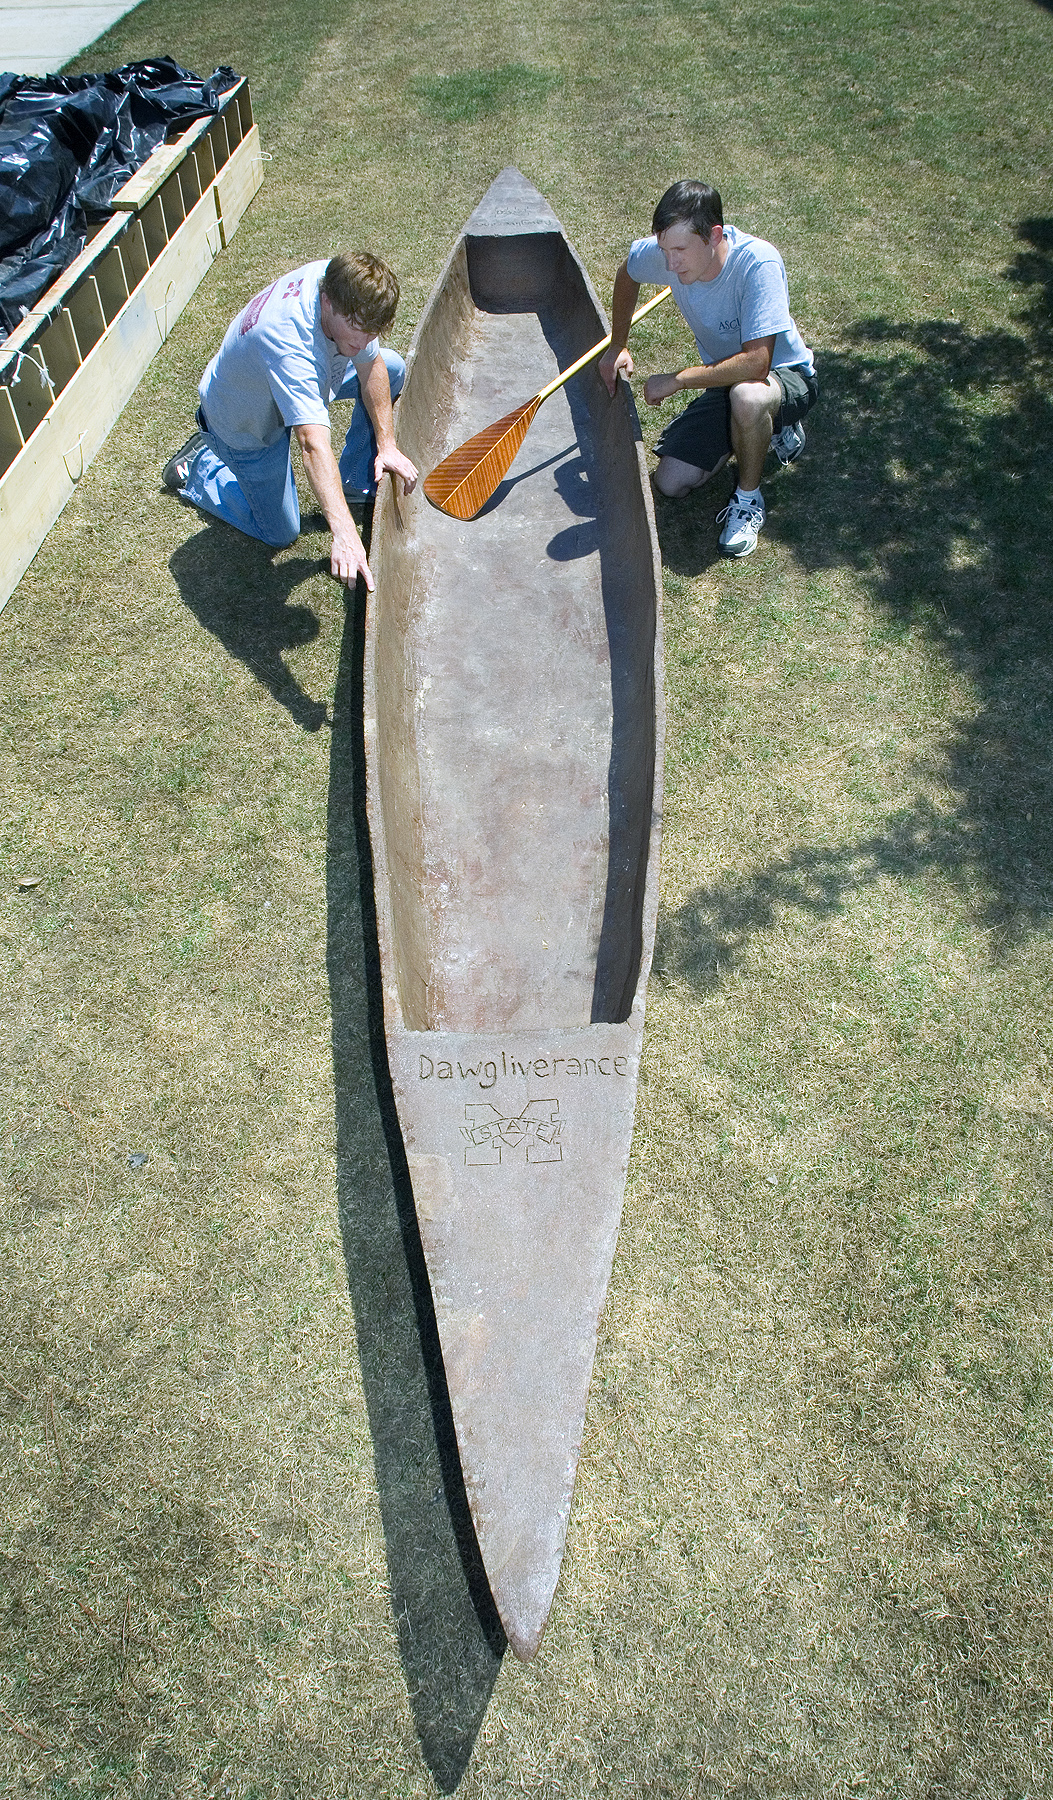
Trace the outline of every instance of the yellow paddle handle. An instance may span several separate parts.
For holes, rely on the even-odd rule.
[[[557,377],[537,395],[537,399],[539,403],[554,392],[577,372],[602,353],[612,342],[610,333],[602,341],[597,344]],[[671,294],[671,289],[668,285],[637,310],[629,323],[633,325],[665,300]]]

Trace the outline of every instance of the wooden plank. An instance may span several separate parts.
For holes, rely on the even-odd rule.
[[[129,296],[147,274],[150,266],[150,261],[141,221],[135,217],[118,241],[117,246],[122,262],[127,290]]]
[[[49,411],[54,401],[54,391],[38,349],[34,345],[21,356],[17,375],[9,390],[23,438],[28,440]]]
[[[178,171],[174,171],[160,190],[158,197],[162,210],[169,241],[175,236],[186,216],[180,184]]]
[[[69,310],[63,307],[41,333],[38,341],[56,394],[62,391],[81,367],[82,357],[76,331]]]
[[[68,310],[73,320],[82,361],[103,335],[107,326],[107,321],[94,275],[88,275],[69,298]]]
[[[230,99],[236,103],[238,110],[242,137],[247,136],[254,123],[249,87],[247,78],[243,78],[231,91]]]
[[[186,153],[180,140],[159,146],[144,165],[114,195],[111,203],[116,210],[123,212],[140,212],[158,191]]]
[[[220,111],[226,127],[231,154],[244,137],[245,133],[237,97],[239,90],[235,89],[227,99],[226,103]]]
[[[263,183],[263,160],[258,127],[253,125],[226,165],[217,176],[215,187],[223,246],[228,244],[243,214]]]
[[[151,264],[155,263],[164,252],[169,242],[169,234],[159,195],[153,195],[137,218],[143,232],[146,251]]]
[[[41,320],[53,315],[99,259],[120,236],[127,226],[124,218],[114,218],[107,221],[76,259],[58,276],[56,280],[39,299],[29,315],[0,346],[0,357],[19,347],[31,338]]]
[[[208,114],[197,120],[177,138],[157,148],[145,164],[116,192],[111,203],[118,210],[124,212],[140,211],[159,189],[202,136],[208,132],[215,121],[215,115]],[[238,87],[231,91],[237,95]]]
[[[209,190],[82,364],[81,369],[49,408],[39,408],[34,425],[46,420],[0,478],[0,606],[5,602],[120,414],[142,376],[221,247],[213,188]],[[23,380],[11,397],[39,391],[39,379],[27,368],[28,356],[23,362]],[[15,399],[19,420],[29,411]]]
[[[207,134],[212,150],[214,162],[217,172],[224,166],[229,159],[231,152],[231,147],[222,115],[211,122],[209,130]]]
[[[0,387],[0,477],[21,452],[23,445],[23,438],[14,409],[9,390],[5,387]]]
[[[127,301],[129,288],[118,244],[114,244],[94,265],[94,274],[107,325],[111,322]]]
[[[215,155],[211,136],[206,132],[194,147],[191,153],[196,164],[199,188],[202,193],[214,182],[216,175],[216,166]]]
[[[184,213],[188,214],[201,198],[202,186],[198,172],[196,157],[191,153],[184,157],[177,171]]]
[[[183,195],[177,170],[168,162],[138,216],[118,212],[19,330],[19,341],[0,345],[0,609],[4,604],[189,299],[262,184],[262,153],[244,82],[233,92],[232,151],[223,117],[198,122],[192,131],[201,197],[182,219]],[[59,390],[45,368],[45,336]],[[220,177],[207,182],[203,175],[220,161]],[[21,381],[7,387],[13,366],[20,366]],[[74,348],[84,355],[79,367],[70,369]],[[122,286],[129,297],[118,305]]]

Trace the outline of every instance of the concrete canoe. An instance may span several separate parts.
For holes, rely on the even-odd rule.
[[[367,612],[364,703],[369,822],[389,1064],[433,1298],[466,1490],[492,1595],[512,1649],[525,1661],[537,1652],[560,1573],[599,1325],[617,1238],[633,1126],[644,1012],[657,909],[663,724],[660,561],[640,427],[625,383],[611,401],[593,362],[542,406],[503,484],[476,519],[465,524],[386,484],[376,509],[371,562],[377,586]],[[397,418],[399,443],[424,474],[459,444],[540,389],[610,329],[584,268],[547,203],[516,169],[497,178],[460,234],[415,332]]]

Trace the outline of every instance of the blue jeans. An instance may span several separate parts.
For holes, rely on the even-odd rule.
[[[246,452],[226,445],[200,417],[207,445],[195,456],[182,497],[201,510],[227,522],[245,534],[274,547],[284,547],[297,539],[300,527],[300,513],[290,451],[290,428],[274,444]],[[374,463],[377,447],[372,422],[360,398],[358,375],[352,363],[334,399],[356,402],[338,464],[343,487],[361,492],[375,492]],[[405,362],[394,351],[382,350],[393,401],[401,391],[405,376]]]

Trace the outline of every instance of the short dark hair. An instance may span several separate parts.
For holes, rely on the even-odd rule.
[[[365,250],[353,253],[340,253],[332,258],[325,269],[320,286],[337,313],[375,335],[387,329],[394,319],[400,292],[397,278],[381,259]]]
[[[664,193],[655,210],[652,221],[652,230],[657,236],[677,223],[687,223],[708,243],[714,224],[724,225],[720,192],[699,179],[686,179],[677,182]]]

